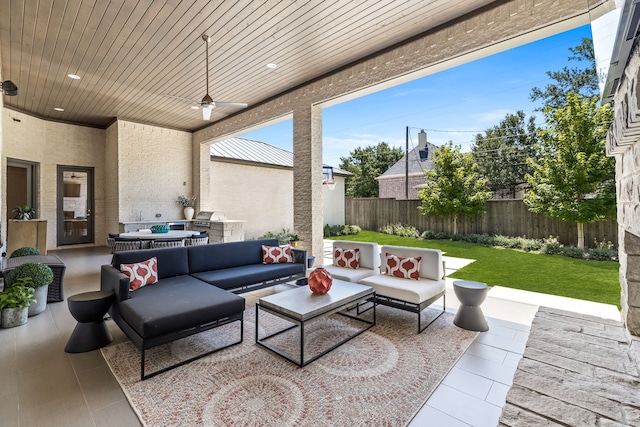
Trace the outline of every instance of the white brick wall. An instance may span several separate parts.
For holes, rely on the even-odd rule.
[[[57,235],[56,231],[57,217],[57,165],[68,165],[94,168],[95,188],[95,221],[96,239],[105,234],[105,218],[103,213],[105,208],[105,176],[104,163],[105,131],[100,129],[71,125],[48,121],[7,109],[3,109],[3,146],[2,159],[3,169],[2,176],[6,176],[6,158],[12,158],[35,162],[40,164],[39,192],[37,196],[39,208],[38,217],[47,220],[47,249],[57,248]],[[3,194],[6,194],[5,184],[3,181]]]
[[[118,221],[136,221],[141,211],[144,219],[154,219],[158,212],[163,220],[183,219],[182,207],[174,203],[178,195],[190,196],[193,192],[192,169],[192,134],[153,126],[118,120],[117,124],[118,160]]]

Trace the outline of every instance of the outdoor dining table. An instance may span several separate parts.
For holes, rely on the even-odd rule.
[[[170,230],[165,233],[153,233],[149,230],[150,231],[144,231],[130,232],[120,233],[119,236],[120,238],[133,239],[146,239],[150,240],[165,239],[174,239],[187,238],[201,234],[199,231],[183,230]]]

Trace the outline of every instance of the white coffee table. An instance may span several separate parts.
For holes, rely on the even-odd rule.
[[[361,305],[366,303],[376,295],[373,288],[355,283],[334,279],[331,289],[327,294],[321,295],[313,294],[307,285],[305,286],[260,298],[256,305],[256,325],[255,336],[257,344],[270,350],[297,365],[303,367],[321,357],[375,325],[375,305],[371,304],[365,310],[360,311]],[[365,327],[312,357],[305,360],[305,324],[326,317],[335,313],[338,313],[363,323]],[[297,327],[300,329],[300,359],[295,359],[282,351],[267,343],[268,339]],[[266,312],[286,320],[293,325],[261,338],[259,337],[260,311]],[[372,311],[371,320],[360,316],[370,310]],[[355,315],[348,314],[347,309],[355,311]]]

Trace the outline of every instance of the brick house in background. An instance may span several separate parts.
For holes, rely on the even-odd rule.
[[[402,158],[376,179],[378,181],[379,193],[379,198],[394,198],[398,200],[418,200],[418,190],[417,186],[425,183],[425,177],[424,170],[434,170],[434,164],[432,159],[437,146],[428,142],[426,133],[422,130],[418,135],[418,145],[408,153],[408,163],[406,154]],[[408,179],[408,195],[405,188]]]

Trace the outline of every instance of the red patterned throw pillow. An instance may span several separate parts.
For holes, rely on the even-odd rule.
[[[289,263],[293,262],[290,245],[272,246],[268,246],[262,245],[263,264],[284,263]]]
[[[419,280],[420,276],[419,274],[421,257],[408,257],[404,258],[391,254],[387,253],[385,254],[386,260],[386,274],[401,278],[412,279]]]
[[[344,267],[352,269],[358,269],[359,267],[360,248],[351,249],[339,248],[339,247],[335,249],[334,254],[333,265],[335,266]]]
[[[139,263],[127,264],[121,264],[120,271],[129,277],[130,281],[130,290],[134,291],[142,287],[158,282],[157,257],[153,257],[148,260]]]

